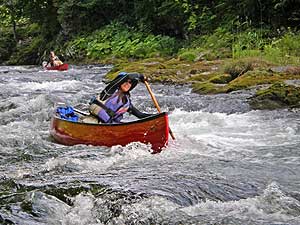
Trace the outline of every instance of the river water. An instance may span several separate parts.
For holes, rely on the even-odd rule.
[[[64,102],[84,109],[92,95],[102,90],[104,75],[112,68],[109,66],[73,66],[66,72],[44,71],[35,66],[0,67],[0,223],[5,224],[144,224],[242,224],[300,224],[300,110],[295,110],[251,111],[246,100],[253,95],[252,91],[235,92],[230,94],[205,96],[193,94],[188,86],[179,86],[150,84],[163,111],[169,111],[170,126],[177,140],[170,140],[169,146],[159,154],[150,154],[150,146],[139,143],[131,143],[126,146],[100,147],[80,145],[72,146],[65,146],[55,143],[49,135],[50,118],[56,102]],[[156,110],[144,85],[140,84],[131,92],[134,105],[142,111],[155,113]]]

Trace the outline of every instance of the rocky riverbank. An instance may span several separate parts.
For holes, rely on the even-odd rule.
[[[255,89],[256,93],[249,102],[253,109],[270,109],[290,107],[300,107],[300,66],[278,66],[258,58],[254,58],[237,60],[230,59],[209,61],[201,60],[191,62],[182,60],[175,58],[166,59],[162,58],[151,58],[146,60],[134,61],[116,61],[110,62],[115,65],[114,69],[107,75],[108,79],[112,78],[121,71],[133,71],[142,73],[152,82],[180,84],[190,84],[194,92],[201,94],[212,94],[227,93],[243,89]]]

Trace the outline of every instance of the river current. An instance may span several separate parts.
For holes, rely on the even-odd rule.
[[[55,143],[49,134],[50,119],[56,103],[61,102],[84,109],[93,95],[104,88],[104,76],[112,66],[91,65],[89,66],[73,66],[66,72],[45,71],[38,67],[32,66],[0,67],[0,224],[73,224],[195,224],[286,224],[295,225],[300,223],[300,109],[285,109],[269,111],[251,111],[247,99],[253,95],[252,90],[216,95],[199,95],[192,93],[189,86],[150,84],[162,110],[169,112],[169,123],[177,140],[170,139],[168,147],[158,154],[150,154],[151,147],[140,143],[131,143],[126,146],[100,147],[82,145],[66,146]],[[140,84],[131,92],[133,104],[142,111],[155,114],[156,110],[144,84]]]

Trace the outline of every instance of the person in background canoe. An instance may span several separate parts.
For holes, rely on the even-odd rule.
[[[89,109],[90,113],[98,118],[99,122],[104,123],[120,123],[123,118],[124,113],[128,112],[139,118],[143,118],[153,115],[141,112],[132,105],[130,98],[130,91],[136,86],[139,81],[144,82],[145,79],[143,75],[138,73],[131,73],[121,72],[115,79],[110,82],[100,94],[95,97],[91,98]]]
[[[50,51],[49,61],[48,62],[45,67],[47,67],[50,63],[50,66],[58,66],[63,64],[63,62],[55,55],[54,51]]]

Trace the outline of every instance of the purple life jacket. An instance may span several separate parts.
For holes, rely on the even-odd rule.
[[[120,122],[123,118],[123,114],[127,112],[131,103],[128,95],[125,95],[126,101],[125,103],[120,99],[116,91],[115,94],[114,94],[106,100],[105,99],[104,105],[108,108],[112,110],[116,114],[112,117],[109,116],[107,112],[103,109],[100,110],[98,114],[98,117],[105,123],[120,123]]]

